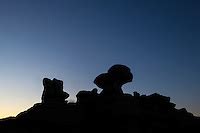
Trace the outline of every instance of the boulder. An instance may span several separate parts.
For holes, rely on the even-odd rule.
[[[103,73],[98,76],[95,78],[94,83],[100,88],[104,90],[100,93],[103,95],[106,96],[119,96],[123,95],[122,86],[127,83],[132,81],[133,77],[133,76],[130,70],[127,66],[119,64],[112,66],[108,71],[107,73]]]
[[[42,103],[62,103],[66,102],[65,99],[67,99],[69,96],[69,94],[63,91],[63,81],[55,79],[55,77],[53,80],[46,78],[43,79],[43,84],[44,88],[42,96]]]

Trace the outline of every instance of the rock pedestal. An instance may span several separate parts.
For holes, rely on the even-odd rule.
[[[107,73],[103,73],[96,77],[94,81],[94,83],[100,88],[104,90],[101,93],[102,95],[107,96],[118,96],[123,95],[123,92],[121,87],[125,84],[132,81],[133,77],[133,76],[130,70],[131,69],[124,65],[116,64],[118,65],[113,65],[108,71]]]

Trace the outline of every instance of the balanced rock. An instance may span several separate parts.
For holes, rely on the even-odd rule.
[[[121,87],[125,84],[132,81],[133,77],[133,76],[130,70],[127,66],[119,64],[112,66],[108,71],[107,73],[103,73],[96,77],[94,81],[94,83],[100,88],[104,90],[100,93],[103,95],[111,96],[112,95],[116,96],[117,95],[123,95],[123,92]]]

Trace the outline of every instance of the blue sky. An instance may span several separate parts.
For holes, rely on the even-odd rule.
[[[42,83],[42,78],[46,77],[51,78],[57,78],[63,80],[65,91],[70,94],[70,100],[74,99],[77,92],[81,90],[90,90],[96,87],[93,83],[94,78],[99,74],[105,71],[114,64],[123,64],[130,67],[134,75],[134,81],[124,86],[124,91],[130,93],[137,91],[142,94],[151,94],[155,92],[171,97],[172,102],[176,103],[178,108],[186,107],[188,111],[192,112],[196,115],[200,115],[199,97],[200,93],[200,24],[200,2],[196,0],[94,0],[11,0],[0,0],[0,62],[1,66],[0,73],[0,117],[14,115],[30,107],[35,103],[40,101],[43,88]]]

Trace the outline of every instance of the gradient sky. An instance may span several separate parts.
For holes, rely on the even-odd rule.
[[[64,81],[64,90],[70,94],[70,101],[75,101],[75,96],[79,90],[91,90],[96,87],[93,83],[94,78],[102,72],[106,72],[108,68],[114,64],[124,64],[130,67],[134,75],[134,82],[128,84],[123,87],[124,92],[131,93],[137,91],[142,94],[151,94],[155,92],[171,97],[171,101],[177,104],[177,108],[185,108],[196,115],[200,115],[200,29],[200,2],[197,0],[0,0],[0,118],[14,115],[31,107],[33,104],[41,101],[41,95],[43,90],[42,81],[44,77],[60,79]]]

